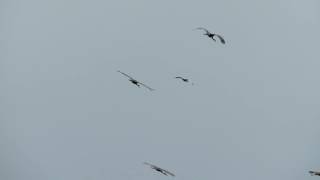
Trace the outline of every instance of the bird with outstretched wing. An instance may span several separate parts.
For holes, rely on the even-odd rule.
[[[226,43],[224,38],[220,35],[218,34],[212,33],[208,30],[207,29],[202,27],[199,27],[195,29],[198,30],[204,30],[205,32],[204,36],[205,35],[208,36],[210,38],[215,41],[216,41],[214,38],[214,36],[217,36],[222,44],[225,44]]]
[[[174,177],[175,175],[172,173],[166,170],[152,164],[145,162],[144,163],[144,164],[149,166],[153,169],[167,176],[168,176],[168,174]]]
[[[179,79],[180,79],[185,82],[189,82],[189,80],[180,76],[178,76],[174,78]]]
[[[118,70],[117,72],[118,72],[129,78],[129,81],[139,87],[141,86],[139,85],[141,85],[150,90],[151,91],[155,90],[154,89],[138,81],[127,74],[122,72]]]
[[[177,79],[181,79],[183,82],[188,83],[190,82],[190,80],[186,78],[179,76],[175,77]],[[194,85],[193,81],[192,83],[191,81],[191,85]]]

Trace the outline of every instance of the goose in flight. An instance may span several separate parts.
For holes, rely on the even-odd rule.
[[[213,33],[212,33],[206,29],[201,27],[197,27],[199,28],[195,28],[199,30],[204,30],[205,32],[204,36],[205,35],[208,36],[210,38],[215,41],[217,40],[213,38],[215,37],[213,36],[217,36],[222,44],[225,44],[225,40],[224,39],[221,35]]]
[[[318,171],[309,171],[309,172],[312,176],[317,175],[315,176],[320,176],[320,172]]]
[[[130,76],[125,73],[122,72],[118,70],[117,72],[118,72],[129,78],[129,81],[135,85],[139,87],[140,87],[140,85],[144,86],[145,87],[151,91],[155,90],[154,89],[136,80]]]
[[[168,176],[168,174],[174,177],[175,175],[172,173],[168,171],[156,166],[146,162],[144,162],[144,164],[149,166],[153,169],[163,174],[164,175]]]

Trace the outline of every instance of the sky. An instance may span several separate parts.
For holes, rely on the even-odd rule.
[[[53,1],[33,0],[1,0],[0,5],[0,82],[0,180],[101,180],[163,180],[167,179],[188,180],[201,179],[238,180],[311,180],[315,178],[308,174],[309,170],[320,170],[320,107],[319,60],[320,4],[319,0],[241,0],[156,1],[140,0],[133,1],[125,0],[57,0]],[[198,27],[204,27],[226,38],[226,44],[216,43],[204,36],[202,31],[193,30]],[[152,91],[134,86],[118,72],[119,69],[156,90]],[[155,164],[176,174],[174,178],[164,176],[145,166],[143,162]],[[174,76],[182,76],[190,79],[194,85],[177,80]]]

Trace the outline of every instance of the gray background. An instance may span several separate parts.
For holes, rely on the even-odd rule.
[[[284,180],[315,179],[306,172],[311,169],[320,169],[320,93],[319,77],[320,73],[319,37],[320,27],[320,2],[316,0],[241,0],[154,1],[146,0],[93,0],[89,1],[79,0],[1,0],[0,5],[0,80],[1,84],[0,93],[0,180],[86,180],[91,179],[124,180],[171,179],[151,170],[141,162],[146,161],[172,171],[177,175],[176,179],[193,180],[197,179]],[[193,29],[201,25],[224,36],[227,42],[225,46],[214,42]],[[116,70],[122,70],[157,90],[153,92],[134,86]],[[196,85],[186,84],[173,78],[177,74],[191,79]]]

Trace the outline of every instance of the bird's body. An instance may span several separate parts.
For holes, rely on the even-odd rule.
[[[151,91],[155,90],[154,89],[138,81],[125,73],[122,72],[118,70],[118,72],[129,78],[129,81],[138,87],[140,87],[140,85],[141,85],[145,87]]]
[[[130,79],[128,80],[137,86],[140,87],[139,82],[138,81],[133,79]]]
[[[151,168],[163,174],[164,175],[168,176],[169,175],[174,176],[172,177],[176,176],[172,173],[166,170],[159,167],[146,162],[144,162],[144,164],[150,166],[150,168]]]
[[[217,40],[213,38],[215,37],[215,36],[219,38],[220,42],[223,44],[225,44],[225,40],[224,39],[221,35],[213,33],[212,33],[206,29],[201,27],[197,28],[196,29],[200,30],[204,30],[205,32],[204,36],[205,35],[208,36],[210,38],[215,41]]]
[[[309,171],[309,172],[312,176],[317,175],[315,176],[320,176],[320,172],[318,171]]]

